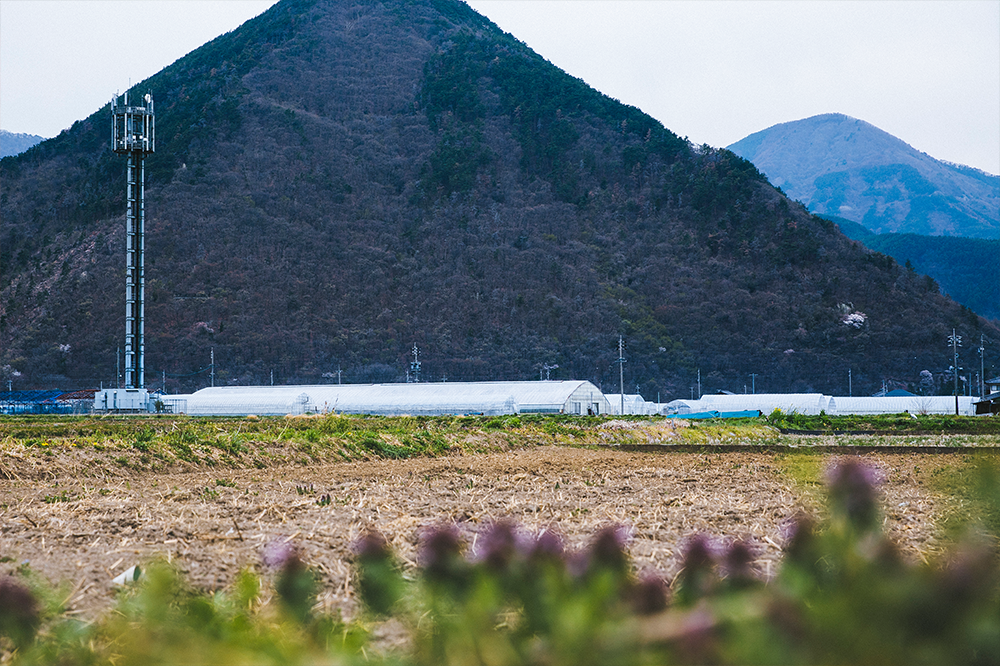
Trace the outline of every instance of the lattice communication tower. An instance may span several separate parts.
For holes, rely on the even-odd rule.
[[[140,101],[140,105],[131,105],[128,92],[120,96],[116,94],[111,103],[113,126],[113,151],[128,156],[127,177],[126,254],[126,327],[125,350],[125,389],[144,389],[144,170],[145,156],[155,151],[155,135],[153,102],[151,94],[147,93]]]

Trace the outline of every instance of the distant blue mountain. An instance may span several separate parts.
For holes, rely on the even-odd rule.
[[[0,130],[0,158],[19,154],[30,148],[45,139],[45,137],[29,134],[19,133],[14,133],[4,130]]]
[[[857,222],[874,233],[910,233],[931,236],[956,236],[1000,239],[1000,177],[966,166],[943,162],[913,148],[901,140],[863,121],[840,114],[825,114],[793,122],[783,123],[750,135],[727,148],[750,161],[789,196],[802,202],[813,212],[822,215],[831,215]]]

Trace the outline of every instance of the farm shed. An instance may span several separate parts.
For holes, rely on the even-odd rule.
[[[5,414],[79,414],[88,412],[96,390],[92,389],[85,389],[80,391],[66,392],[59,390],[35,390],[0,392],[0,413]]]
[[[533,413],[606,414],[611,410],[608,401],[596,386],[586,381],[533,381],[529,382],[474,382],[324,385],[299,386],[215,387],[203,389],[191,394],[164,396],[163,401],[172,412],[193,415],[277,415],[332,412],[387,415],[453,415],[476,414],[493,415]]]
[[[834,415],[851,415],[896,414],[907,412],[911,414],[955,414],[956,401],[954,396],[883,396],[881,397],[831,397],[827,413]],[[959,415],[975,415],[975,398],[960,396],[958,399]]]
[[[975,405],[976,415],[991,414],[1000,414],[1000,377],[997,377],[984,382],[985,388],[985,395]]]

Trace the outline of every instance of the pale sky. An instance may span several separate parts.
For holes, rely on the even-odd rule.
[[[723,147],[771,125],[835,111],[863,119],[937,158],[970,165],[1000,175],[1000,0],[834,1],[530,0],[471,0],[470,5],[554,64],[605,93],[652,115],[673,131],[696,142]],[[0,128],[50,137],[104,105],[114,93],[148,77],[200,45],[266,10],[273,0],[0,0]]]

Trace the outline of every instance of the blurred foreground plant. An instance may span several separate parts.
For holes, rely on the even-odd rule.
[[[418,566],[406,570],[383,535],[370,531],[355,544],[356,590],[368,614],[349,624],[315,610],[319,579],[290,540],[275,541],[262,554],[267,578],[245,569],[228,590],[209,594],[188,588],[173,567],[161,562],[148,566],[139,584],[121,592],[114,610],[90,625],[62,614],[57,598],[30,573],[0,579],[0,662],[19,664],[333,664],[374,663],[423,665],[516,664],[1000,664],[1000,566],[996,515],[1000,515],[1000,480],[995,457],[982,456],[969,474],[966,534],[940,563],[908,563],[883,532],[876,479],[872,471],[849,459],[828,470],[829,513],[821,523],[800,515],[790,523],[781,570],[767,582],[755,571],[753,544],[696,535],[687,541],[672,591],[658,574],[635,575],[626,551],[627,530],[613,525],[598,531],[583,552],[569,551],[552,530],[530,536],[507,521],[492,525],[468,548],[455,526],[436,526],[423,533]],[[405,644],[388,652],[369,644],[365,627],[388,619],[409,630]]]
[[[623,528],[608,527],[597,533],[584,553],[569,553],[551,531],[530,538],[505,521],[491,526],[470,554],[452,526],[435,527],[423,535],[420,567],[407,578],[383,536],[369,532],[358,549],[358,588],[371,611],[400,618],[410,627],[413,648],[399,659],[412,664],[654,664],[666,663],[811,664],[1000,664],[1000,564],[995,519],[1000,486],[994,459],[981,461],[974,476],[977,501],[971,504],[981,519],[942,562],[908,563],[883,531],[875,473],[851,458],[828,470],[828,518],[821,523],[800,515],[790,525],[784,562],[776,576],[765,583],[754,570],[752,545],[739,541],[716,543],[702,534],[688,540],[670,602],[665,582],[656,575],[635,576],[627,558]]]

